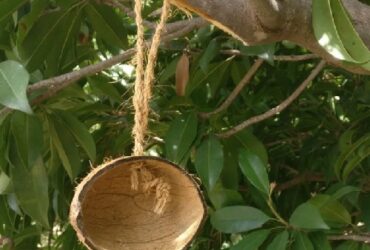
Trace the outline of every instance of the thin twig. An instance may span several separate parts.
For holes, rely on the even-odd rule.
[[[250,118],[236,126],[224,132],[218,133],[217,136],[221,138],[227,138],[231,136],[252,125],[267,119],[277,114],[282,111],[290,105],[305,89],[315,77],[319,74],[326,64],[326,63],[323,59],[312,71],[310,74],[292,94],[286,99],[277,106],[262,114]]]
[[[116,0],[104,0],[103,3],[107,5],[112,7],[117,8],[122,12],[126,14],[128,16],[134,19],[135,19],[135,12],[118,1]],[[146,20],[143,20],[143,24],[147,27],[151,29],[155,29],[156,25],[155,23],[150,22]]]
[[[227,109],[232,103],[240,93],[243,89],[251,80],[255,74],[262,64],[264,60],[260,58],[256,60],[256,61],[243,78],[227,98],[218,108],[213,111],[206,113],[200,113],[200,116],[204,118],[208,118],[213,115],[221,112]]]
[[[136,48],[132,48],[120,54],[112,57],[104,61],[91,65],[82,68],[78,70],[40,81],[36,83],[31,85],[27,88],[27,92],[30,93],[37,90],[44,89],[48,89],[45,93],[41,95],[32,101],[32,104],[38,104],[47,99],[53,96],[61,90],[65,88],[84,77],[92,75],[100,72],[104,70],[129,59],[136,53]],[[178,24],[181,23],[183,28],[173,33],[167,33],[163,36],[162,41],[165,42],[184,35],[195,29],[206,25],[206,22],[199,18],[195,18],[186,22],[182,21],[176,22],[168,25],[167,30],[173,30],[175,26],[177,28],[182,27]],[[8,108],[3,108],[0,112],[0,116],[4,115],[12,111],[12,109]],[[150,41],[147,41],[147,46],[150,45]]]
[[[274,190],[277,191],[283,191],[290,188],[295,187],[306,182],[322,182],[326,180],[322,174],[316,173],[304,173],[306,174],[299,175],[288,181],[277,185]]]
[[[309,60],[314,59],[316,59],[321,58],[317,55],[313,54],[307,54],[303,55],[274,55],[273,58],[274,61],[292,61],[292,62]],[[221,50],[220,53],[222,54],[236,56],[248,56],[239,50],[231,49],[229,50]]]
[[[336,235],[328,236],[328,239],[334,241],[350,240],[355,241],[362,242],[368,244],[370,243],[370,235],[359,235],[350,234],[346,235]]]

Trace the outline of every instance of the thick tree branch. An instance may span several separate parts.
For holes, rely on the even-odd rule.
[[[204,118],[208,118],[213,115],[221,112],[227,109],[243,89],[251,80],[255,74],[262,64],[264,60],[259,58],[253,65],[235,88],[227,98],[218,108],[211,112],[205,113],[201,113],[200,116]]]
[[[261,26],[271,30],[277,30],[281,29],[281,25],[280,24],[282,20],[283,16],[280,12],[281,12],[281,8],[280,3],[276,0],[252,0],[250,1],[251,7],[252,9],[257,10],[255,14],[259,23]]]
[[[318,74],[319,74],[326,64],[326,62],[322,60],[312,71],[310,74],[301,84],[290,96],[277,106],[262,114],[252,117],[238,125],[224,132],[217,134],[220,138],[227,138],[252,125],[267,119],[277,114],[282,111],[290,105],[305,89]]]
[[[273,0],[235,0],[231,1],[217,0],[171,0],[172,3],[182,8],[195,12],[223,30],[249,45],[254,45],[289,40],[305,48],[318,55],[329,63],[346,69],[355,73],[370,74],[370,72],[356,66],[345,64],[334,58],[323,49],[317,42],[312,29],[312,0],[290,0],[278,1],[278,11],[274,12],[280,15],[277,22],[271,25],[270,16],[265,13],[271,11],[269,2],[273,2]],[[351,16],[356,29],[366,44],[370,49],[370,32],[368,32],[370,25],[370,7],[358,1],[352,0],[343,0],[345,6]],[[274,16],[272,20],[277,19]]]

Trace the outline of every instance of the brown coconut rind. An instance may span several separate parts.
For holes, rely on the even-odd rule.
[[[186,249],[199,231],[205,220],[207,211],[204,199],[197,183],[183,169],[168,161],[155,157],[142,156],[138,157],[119,158],[96,168],[84,178],[82,182],[77,186],[70,210],[70,221],[78,236],[79,240],[85,244],[89,249],[96,250],[175,250]],[[171,186],[170,193],[170,198],[162,215],[156,214],[153,210],[156,201],[155,194],[148,194],[140,190],[132,190],[130,181],[131,169],[142,163],[155,177],[161,177]]]

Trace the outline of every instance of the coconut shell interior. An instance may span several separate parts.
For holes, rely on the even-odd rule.
[[[196,182],[179,167],[163,159],[152,157],[130,157],[118,159],[96,168],[78,185],[71,206],[70,217],[71,223],[76,231],[79,238],[89,249],[110,250],[171,250],[184,249],[189,245],[201,226],[206,216],[206,207],[200,190]],[[144,194],[142,190],[134,191],[131,187],[131,169],[141,163],[155,176],[163,178],[171,186],[170,193],[170,199],[166,205],[164,212],[160,215],[153,212],[155,204],[155,194]]]

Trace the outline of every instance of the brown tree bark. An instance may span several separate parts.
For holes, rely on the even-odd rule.
[[[289,40],[307,49],[321,57],[328,62],[336,66],[344,68],[354,73],[365,74],[370,74],[370,72],[359,67],[346,65],[334,58],[323,49],[317,42],[314,35],[312,27],[312,0],[234,0],[230,1],[220,0],[170,0],[172,4],[189,11],[194,12],[228,33],[242,41],[247,45],[254,45]],[[356,0],[342,0],[351,17],[357,31],[369,49],[370,47],[370,6],[364,4]]]

